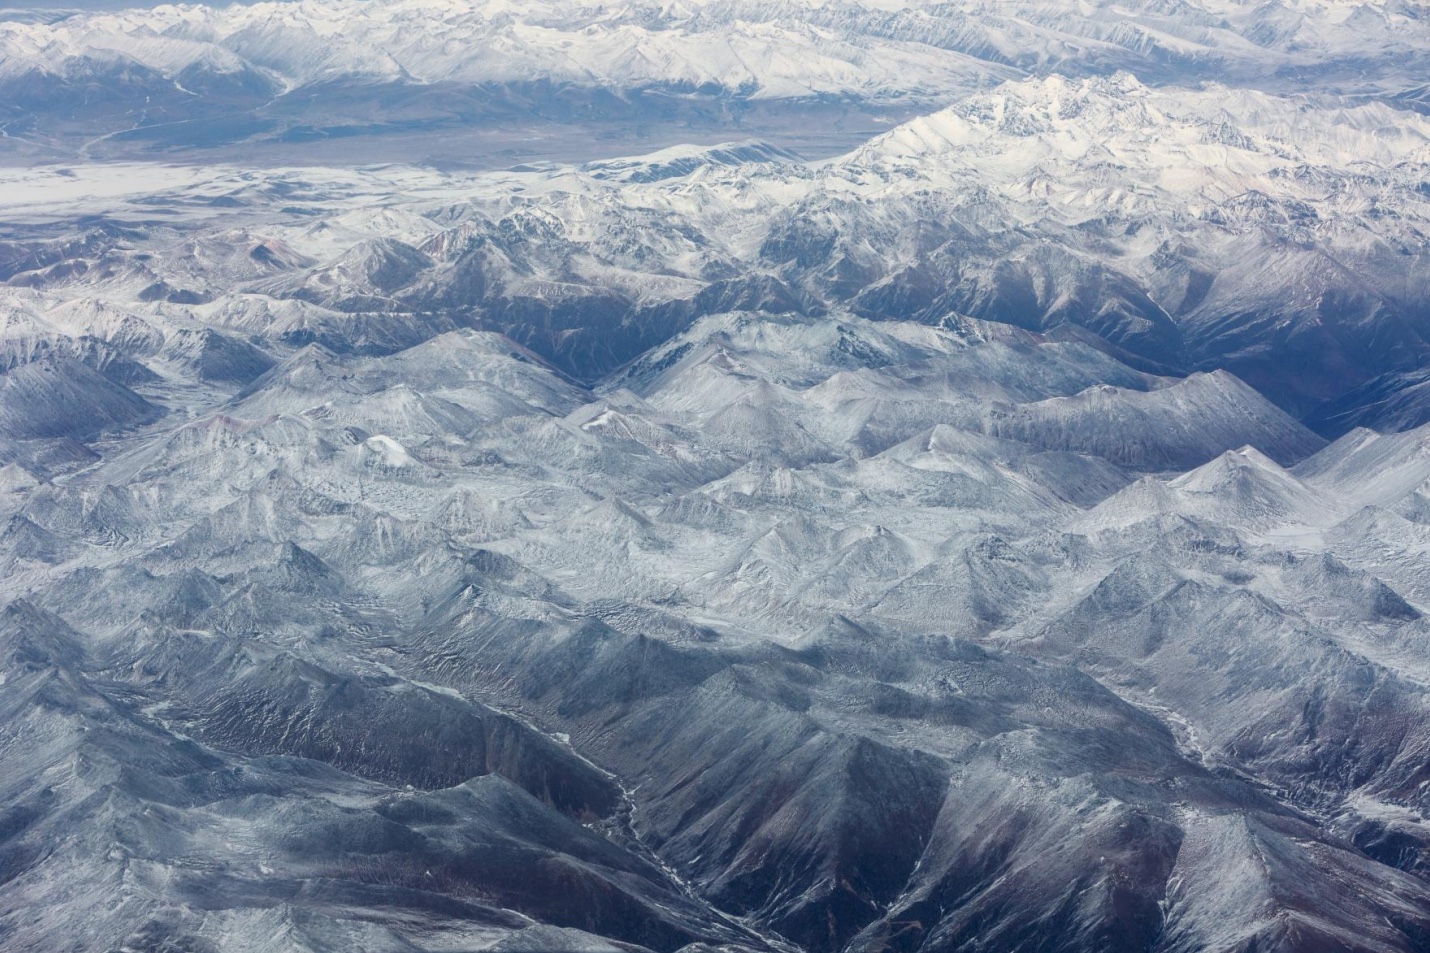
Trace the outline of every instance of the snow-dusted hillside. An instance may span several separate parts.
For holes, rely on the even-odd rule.
[[[1430,360],[1427,326],[1430,120],[1378,103],[1355,105],[1331,97],[1281,96],[1212,84],[1197,90],[1152,88],[1123,72],[1107,78],[1049,78],[1008,83],[897,127],[840,157],[809,163],[760,142],[674,148],[646,156],[480,174],[440,173],[412,168],[159,171],[130,165],[122,179],[99,164],[59,173],[11,173],[11,219],[20,223],[0,276],[53,302],[98,297],[127,309],[165,303],[169,318],[265,340],[374,351],[409,345],[452,327],[475,326],[505,332],[588,384],[706,315],[739,309],[812,315],[847,309],[866,317],[939,323],[962,314],[1088,343],[1148,371],[1169,374],[1228,369],[1295,416],[1310,418],[1328,435],[1380,418],[1412,427],[1425,419],[1413,394],[1383,402],[1384,381],[1420,371]],[[39,224],[101,203],[108,222],[85,229]],[[154,173],[177,180],[173,189],[125,191]]]
[[[1423,953],[1430,944],[1430,253],[1430,38],[1422,9],[1404,0],[986,0],[683,0],[649,3],[301,1],[0,17],[0,950],[819,953]]]
[[[168,415],[94,443],[40,433],[7,440],[1,511],[6,834],[0,904],[11,949],[182,944],[223,949],[642,949],[873,950],[897,931],[922,948],[1022,949],[1053,941],[1078,949],[1301,949],[1306,936],[1349,949],[1414,951],[1430,921],[1420,755],[1430,737],[1420,552],[1425,438],[1352,435],[1329,447],[1228,374],[1178,381],[1133,370],[1093,347],[965,317],[943,325],[747,313],[708,315],[591,391],[501,335],[462,329],[376,355],[267,342],[278,362],[247,383],[204,374],[203,344],[169,325],[171,305],[128,313],[31,297],[29,327],[101,340],[153,376],[132,383]],[[1138,475],[1171,454],[1195,467],[1185,474]],[[6,391],[16,421],[48,398]],[[1368,549],[1368,518],[1400,526]],[[81,364],[66,380],[122,386]],[[1067,882],[1090,899],[1067,905]]]

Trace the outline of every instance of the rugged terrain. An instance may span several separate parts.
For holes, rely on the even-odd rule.
[[[1430,120],[1424,119],[1425,14],[1412,3],[687,3],[644,6],[301,0],[297,3],[0,16],[0,435],[0,949],[19,951],[987,951],[1423,951],[1430,948],[1430,373]],[[381,162],[430,133],[505,137],[512,150],[455,163]]]

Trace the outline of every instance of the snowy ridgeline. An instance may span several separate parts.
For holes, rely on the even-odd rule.
[[[817,163],[758,140],[498,173],[88,164],[0,172],[0,945],[9,950],[612,951],[1423,951],[1430,940],[1430,562],[1430,345],[1425,336],[1428,122],[1380,103],[1254,93],[1236,85],[1239,42],[1310,64],[1351,56],[1356,41],[1416,43],[1413,6],[1157,4],[1128,19],[1090,3],[1055,35],[1070,50],[1178,49],[1229,81],[1191,91],[1149,86],[1129,75],[1009,81]],[[463,56],[477,28],[623,75],[650,63],[608,54],[614,37],[644,32],[674,49],[714,26],[804,56],[782,33],[790,4],[691,4],[555,18],[549,7],[448,11],[449,36],[403,26],[431,8],[375,3],[157,10],[0,29],[61,64],[89,49],[175,77],[197,62],[281,85],[339,72],[379,77],[504,66]],[[955,9],[830,3],[800,10],[813,44],[857,12],[872,79],[818,59],[838,81],[890,91],[929,78],[886,52],[975,43]],[[976,55],[987,71],[1052,14],[1010,3]],[[381,64],[356,67],[326,20],[338,10]],[[673,52],[661,69],[693,87],[731,82],[716,54],[685,78]],[[752,98],[778,86],[730,72]]]
[[[264,357],[240,352],[252,344],[274,355],[308,342],[360,353],[389,351],[459,327],[505,332],[586,384],[597,380],[704,316],[739,310],[815,315],[844,311],[873,319],[935,324],[956,313],[1088,343],[1144,371],[1171,374],[1227,369],[1327,437],[1359,425],[1411,427],[1430,419],[1423,369],[1430,364],[1427,336],[1430,122],[1406,110],[1228,88],[1157,89],[1123,73],[1104,79],[1020,80],[903,124],[836,158],[808,163],[763,142],[675,147],[643,157],[479,174],[442,173],[405,166],[255,170],[98,163],[0,172],[0,209],[10,223],[0,265],[11,339],[50,339],[57,333],[107,341],[104,322],[141,322],[149,338],[183,328],[192,340],[181,348],[224,347],[227,360],[256,371]]]
[[[1119,68],[1184,82],[1216,78],[1304,84],[1307,77],[1342,92],[1401,93],[1423,86],[1426,28],[1422,10],[1397,0],[1379,0],[1353,5],[1317,0],[1214,0],[1063,3],[1056,0],[1017,0],[984,6],[893,0],[697,0],[676,3],[492,2],[460,7],[433,0],[304,0],[229,6],[182,5],[70,16],[12,16],[0,25],[4,77],[46,77],[52,94],[118,72],[132,86],[176,87],[198,97],[281,92],[336,83],[564,85],[615,90],[719,91],[753,98],[803,98],[821,95],[933,101],[991,77],[1006,78],[1042,71],[1097,73]]]
[[[0,379],[10,432],[53,418],[56,431],[4,442],[0,717],[6,826],[0,892],[8,948],[672,950],[699,942],[739,950],[878,950],[896,933],[923,949],[1306,949],[1418,950],[1430,922],[1423,772],[1430,735],[1430,628],[1417,606],[1430,605],[1430,429],[1383,437],[1360,429],[1329,445],[1225,371],[1172,379],[1133,369],[1092,346],[964,317],[940,325],[749,313],[710,315],[588,389],[504,336],[463,328],[373,354],[246,344],[230,329],[206,338],[165,326],[173,305],[119,309],[77,301],[42,312],[53,334]]]
[[[604,139],[633,141],[683,130],[692,142],[759,129],[820,150],[885,121],[928,111],[1004,81],[1042,75],[1103,76],[1127,69],[1149,84],[1193,87],[1208,81],[1288,93],[1308,90],[1426,108],[1430,20],[1409,0],[1345,3],[1322,0],[1067,1],[1011,0],[980,4],[879,0],[691,0],[679,3],[493,2],[454,5],[443,0],[300,0],[210,7],[184,4],[108,13],[0,11],[0,155],[31,161],[186,153],[220,162],[238,152],[265,166],[299,157],[319,162],[353,163],[355,154],[405,162],[428,154],[447,162],[519,162],[556,136],[568,152]]]

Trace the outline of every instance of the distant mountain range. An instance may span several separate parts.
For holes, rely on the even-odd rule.
[[[25,143],[27,155],[100,157],[170,150],[198,153],[255,142],[296,155],[327,140],[512,126],[579,124],[598,135],[659,136],[668,142],[708,141],[712,131],[746,128],[800,136],[799,127],[851,124],[845,139],[869,127],[852,114],[907,117],[1008,80],[1054,72],[1076,77],[1131,71],[1149,85],[1189,85],[1209,81],[1284,93],[1310,90],[1423,106],[1429,29],[1421,6],[1408,0],[1380,0],[1352,5],[1316,0],[1261,3],[1233,0],[1068,3],[1030,0],[975,5],[874,0],[690,0],[678,3],[486,2],[466,8],[428,1],[304,0],[292,3],[146,9],[111,13],[16,15],[0,20],[0,114],[8,138]]]
[[[1154,374],[1228,369],[1328,437],[1356,425],[1410,427],[1430,419],[1413,381],[1430,360],[1427,336],[1430,122],[1404,109],[1208,86],[1195,90],[1149,89],[1124,72],[1109,78],[1029,80],[1011,83],[906,123],[837,158],[810,163],[760,142],[668,149],[647,157],[471,176],[412,171],[397,177],[416,192],[366,205],[373,188],[336,169],[201,176],[193,186],[146,193],[89,224],[15,228],[0,279],[38,294],[25,307],[44,313],[52,301],[94,298],[121,308],[161,301],[193,326],[257,337],[253,344],[318,341],[339,351],[377,352],[463,326],[505,332],[583,382],[593,382],[705,316],[739,309],[814,316],[844,309],[876,320],[913,320],[936,326],[961,314],[1082,342]]]

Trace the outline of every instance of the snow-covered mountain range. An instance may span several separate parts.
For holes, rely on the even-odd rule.
[[[1425,661],[1427,434],[1353,432],[1330,446],[1224,371],[1172,380],[1132,369],[1094,348],[970,318],[935,327],[852,316],[710,315],[590,390],[503,336],[460,328],[383,356],[308,345],[266,367],[231,362],[225,335],[198,342],[136,316],[74,307],[65,313],[153,376],[132,386],[148,397],[122,422],[97,419],[119,385],[75,356],[44,353],[4,375],[10,462],[3,468],[5,880],[0,897],[9,948],[554,949],[879,949],[897,934],[909,949],[1023,949],[1054,940],[1077,949],[1416,949],[1430,923],[1423,776],[1430,726]],[[123,438],[38,432],[20,407],[53,407],[63,386],[68,420],[130,428]]]
[[[1430,131],[1424,82],[1430,19],[1414,2],[706,0],[636,4],[301,0],[245,6],[0,14],[0,950],[747,953],[1425,951],[1430,945]]]
[[[375,351],[467,325],[501,331],[589,384],[706,315],[741,309],[814,315],[845,309],[872,319],[914,320],[934,325],[961,314],[1084,341],[1152,373],[1229,370],[1328,436],[1387,418],[1403,428],[1428,419],[1413,387],[1395,404],[1381,398],[1389,375],[1415,375],[1430,362],[1427,334],[1430,120],[1386,105],[1207,86],[1197,90],[1151,88],[1122,72],[1109,78],[1027,80],[1009,83],[893,129],[840,157],[809,163],[762,142],[667,149],[648,156],[478,174],[440,173],[409,168],[245,171],[96,166],[14,173],[13,240],[0,274],[38,316],[60,300],[99,299],[123,309],[158,303],[164,319],[274,344],[319,341],[338,350]],[[72,196],[104,211],[77,227]],[[175,188],[126,190],[154,175],[175,177]]]
[[[1389,77],[1376,81],[1376,69],[1410,79],[1414,62],[1423,56],[1424,20],[1417,6],[1396,0],[1343,3],[1303,0],[1266,4],[1235,0],[1064,4],[1040,0],[1004,0],[974,5],[903,0],[685,0],[676,3],[492,2],[463,7],[426,0],[372,3],[355,0],[305,0],[220,7],[187,5],[15,22],[6,27],[6,74],[69,77],[86,64],[120,61],[164,77],[264,77],[285,90],[343,79],[421,84],[546,82],[624,90],[665,87],[781,98],[835,95],[889,97],[937,95],[993,68],[1084,73],[1157,63],[1162,75],[1186,79],[1186,69],[1262,78],[1291,70],[1351,70],[1361,73],[1360,88],[1402,92]]]
[[[122,12],[0,17],[0,112],[7,136],[46,155],[131,153],[156,148],[200,149],[253,141],[276,144],[442,129],[535,122],[657,125],[730,132],[743,124],[772,130],[849,121],[850,110],[902,116],[943,105],[998,82],[1052,71],[1077,77],[1131,70],[1149,84],[1217,82],[1290,92],[1307,88],[1416,105],[1424,100],[1428,25],[1418,4],[1400,0],[1365,2],[1211,0],[1067,3],[1062,0],[1001,0],[976,4],[879,0],[691,0],[677,3],[487,2],[465,6],[440,0],[304,0],[219,7],[180,5]]]

